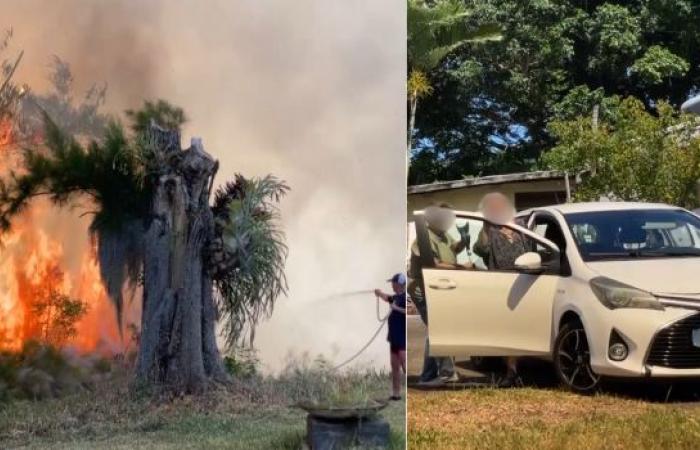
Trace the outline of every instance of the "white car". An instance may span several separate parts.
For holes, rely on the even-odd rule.
[[[489,270],[473,249],[485,221],[480,213],[456,212],[458,227],[469,227],[470,246],[458,255],[458,263],[471,262],[475,267],[470,270],[435,269],[423,211],[416,212],[416,231],[428,310],[430,351],[433,356],[536,356],[551,359],[559,378],[573,391],[588,392],[597,388],[601,377],[700,377],[700,217],[680,208],[661,204],[602,202],[598,203],[573,203],[532,209],[518,214],[518,225],[507,226],[522,236],[532,250],[519,256],[512,267]],[[457,227],[448,232],[459,240]]]

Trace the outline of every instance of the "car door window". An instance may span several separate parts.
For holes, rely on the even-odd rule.
[[[435,232],[426,223],[422,238],[424,249],[432,249],[432,257],[425,259],[421,258],[423,268],[436,266],[432,260],[454,266],[449,268],[458,270],[474,270],[508,272],[519,272],[513,262],[521,255],[528,252],[535,252],[539,254],[546,273],[558,273],[560,264],[557,250],[520,231],[514,226],[493,224],[481,218],[457,215],[455,222],[444,234]],[[413,243],[414,254],[418,252],[418,243]],[[543,228],[543,237],[547,237],[547,231]]]
[[[540,213],[535,216],[532,226],[534,232],[557,245],[558,249],[560,274],[567,275],[571,272],[566,253],[566,239],[561,228],[556,220],[548,215]],[[539,247],[543,247],[540,243]],[[547,251],[547,249],[543,249],[543,251]],[[552,255],[553,259],[556,255]]]
[[[518,231],[513,227],[491,224],[482,219],[466,218],[458,218],[452,231],[454,238],[465,236],[468,244],[457,257],[459,263],[477,270],[498,271],[506,271],[510,272],[517,271],[513,263],[515,259],[525,253],[531,251],[537,252],[540,256],[544,266],[550,266],[555,258],[555,251],[532,238]]]
[[[466,218],[462,217],[458,217],[454,226],[447,232],[456,240],[460,240],[465,239],[465,243],[464,247],[457,255],[457,263],[467,267],[471,265],[476,269],[486,270],[486,265],[481,257],[475,254],[473,250],[474,245],[483,227],[483,221]]]

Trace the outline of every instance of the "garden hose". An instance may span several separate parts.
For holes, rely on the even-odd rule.
[[[391,310],[383,317],[381,317],[380,312],[379,303],[380,305],[380,297],[375,295],[376,299],[376,315],[377,319],[380,323],[378,328],[366,344],[358,351],[348,359],[330,369],[333,371],[335,371],[348,364],[354,360],[359,356],[372,344],[379,334],[383,328],[386,323],[388,318],[391,313]]]

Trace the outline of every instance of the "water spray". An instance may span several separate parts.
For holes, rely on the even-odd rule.
[[[365,290],[360,290],[346,291],[339,293],[333,294],[314,300],[314,302],[331,300],[340,299],[344,299],[344,298],[367,294],[373,294],[375,290],[371,289],[367,289]]]
[[[391,313],[391,310],[382,317],[380,310],[380,297],[375,294],[376,306],[376,316],[379,326],[367,343],[363,346],[354,354],[349,358],[341,363],[331,368],[331,371],[335,371],[350,363],[363,353],[374,341],[376,339],[386,323],[388,318]],[[326,297],[326,299],[333,298],[340,298],[364,294],[370,293],[374,294],[374,290],[360,290],[356,291],[350,291]]]

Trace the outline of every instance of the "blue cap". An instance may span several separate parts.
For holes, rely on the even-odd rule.
[[[387,280],[389,282],[397,283],[401,285],[405,285],[406,283],[406,276],[402,273],[396,273],[396,274],[392,276],[393,277]]]

